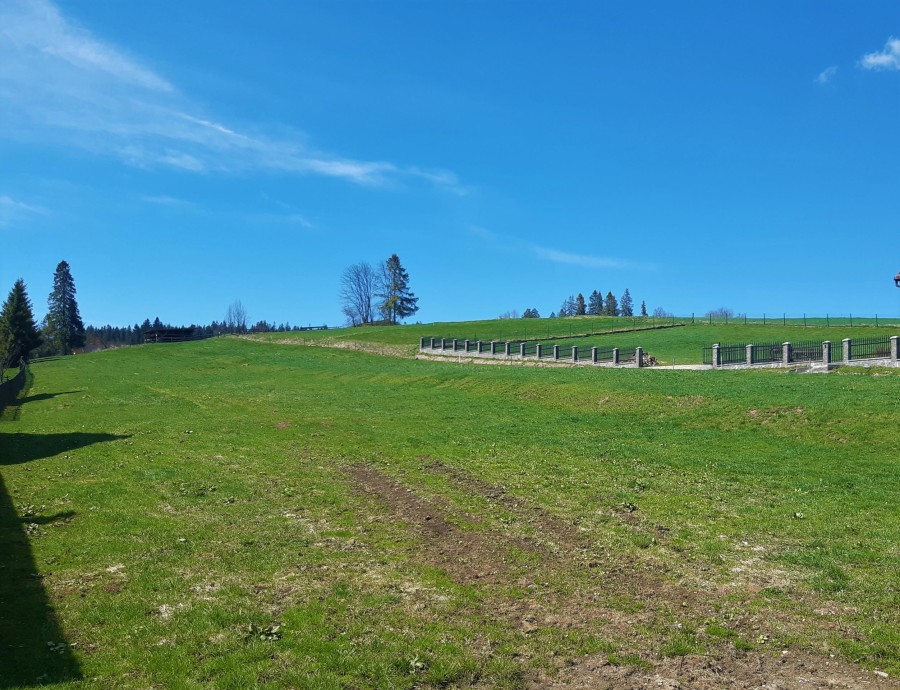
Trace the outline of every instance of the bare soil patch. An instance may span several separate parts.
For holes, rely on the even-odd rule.
[[[520,657],[530,690],[542,688],[606,688],[610,690],[754,688],[776,690],[820,688],[900,688],[900,683],[881,674],[864,671],[840,659],[819,656],[802,649],[771,649],[762,645],[748,650],[732,641],[704,636],[704,624],[716,618],[716,588],[678,582],[652,569],[652,565],[603,552],[582,531],[530,501],[509,494],[507,490],[435,461],[425,468],[512,512],[538,534],[524,538],[492,528],[476,516],[461,513],[445,498],[422,495],[371,467],[356,464],[346,470],[355,488],[384,506],[391,516],[406,525],[421,543],[416,556],[428,565],[442,569],[453,581],[478,588],[490,606],[482,606],[477,615],[507,622],[526,637],[542,629],[581,630],[615,641],[618,656],[631,661],[616,661],[606,652],[575,658],[556,658],[550,668],[531,668],[528,652]],[[693,629],[708,654],[665,655],[659,644],[678,619]],[[740,613],[728,623],[741,637],[767,638],[767,622],[758,615]],[[523,598],[510,598],[509,587],[524,588],[529,594]],[[548,584],[568,580],[570,585],[564,589]],[[476,524],[480,529],[465,529],[460,523]],[[534,558],[515,557],[516,552],[531,554]]]

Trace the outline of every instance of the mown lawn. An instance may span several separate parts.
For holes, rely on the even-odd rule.
[[[59,687],[246,687],[303,688],[524,687],[536,678],[557,679],[586,657],[617,668],[650,669],[675,656],[801,653],[900,674],[897,377],[880,372],[804,376],[773,372],[701,372],[495,367],[423,362],[337,349],[219,339],[182,345],[146,346],[37,363],[31,386],[0,422],[0,688],[53,684]]]

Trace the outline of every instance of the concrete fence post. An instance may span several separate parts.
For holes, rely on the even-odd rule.
[[[420,351],[424,351],[425,349],[425,343],[426,339],[425,337],[421,337],[420,340]]]
[[[455,352],[458,348],[458,339],[453,339],[452,342],[452,350]]]
[[[891,360],[896,363],[900,358],[900,337],[896,336],[890,337],[890,344]]]
[[[574,362],[578,362],[578,348],[577,346],[573,346],[572,351],[572,361]]]
[[[753,365],[754,346],[753,344],[747,344],[746,347],[746,365]]]
[[[431,338],[431,348],[432,350],[436,349],[436,340],[435,338]]]
[[[466,339],[464,342],[464,350],[467,354],[469,352],[470,342],[470,340]]]
[[[784,342],[782,346],[782,365],[789,365],[792,361],[792,346],[790,342]]]
[[[635,359],[637,368],[642,368],[644,363],[643,362],[643,351],[642,347],[637,347],[635,350]]]
[[[536,357],[537,359],[541,359],[542,353],[542,345],[538,342],[536,345]]]
[[[845,363],[849,363],[851,359],[852,355],[852,339],[846,338],[842,340],[843,351],[842,354],[842,361]]]
[[[831,349],[832,343],[829,341],[823,341],[822,345],[822,349],[823,355],[822,354],[823,364],[827,367],[831,360]]]
[[[484,343],[480,340],[476,342],[477,354],[481,354],[483,353],[483,349]]]
[[[712,345],[712,365],[714,368],[718,368],[722,367],[721,360],[720,344],[717,343]]]
[[[557,361],[559,360],[559,346],[557,345],[553,345],[553,359]]]
[[[591,359],[593,364],[597,364],[598,362],[598,348],[596,347],[592,347],[591,352]]]
[[[612,361],[613,365],[619,365],[620,361],[619,354],[619,349],[617,348],[613,348],[612,353]]]
[[[520,345],[520,353],[519,353],[521,358],[524,359],[526,355],[526,346],[525,342],[521,342]]]
[[[511,355],[511,343],[508,341],[504,343],[504,356],[508,359]]]

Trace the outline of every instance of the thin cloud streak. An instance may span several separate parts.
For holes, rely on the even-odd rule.
[[[591,268],[611,268],[615,269],[636,268],[635,264],[631,262],[613,258],[579,254],[533,245],[532,250],[535,256],[545,261]]]
[[[7,195],[0,195],[0,227],[8,226],[23,219],[33,215],[48,215],[48,209],[19,201]]]
[[[884,70],[893,71],[900,70],[900,40],[891,36],[886,43],[884,49],[880,52],[869,53],[863,56],[858,64],[864,69],[871,70]]]
[[[818,75],[814,81],[820,85],[825,85],[829,83],[836,75],[838,71],[838,66],[829,66]]]
[[[0,103],[7,120],[0,136],[79,148],[98,155],[111,156],[138,168],[169,168],[190,173],[237,173],[262,170],[337,178],[362,186],[378,187],[418,180],[460,195],[466,192],[453,172],[411,166],[403,167],[387,161],[362,161],[332,155],[303,145],[304,136],[274,138],[261,133],[242,132],[201,113],[203,109],[164,78],[118,49],[106,44],[64,17],[56,6],[46,0],[14,1],[0,9]]]

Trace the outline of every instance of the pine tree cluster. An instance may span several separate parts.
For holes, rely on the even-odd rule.
[[[618,300],[610,290],[604,297],[601,291],[593,290],[585,301],[584,294],[570,295],[562,304],[558,312],[552,315],[561,317],[568,316],[634,316],[633,300],[627,287],[624,292]]]

